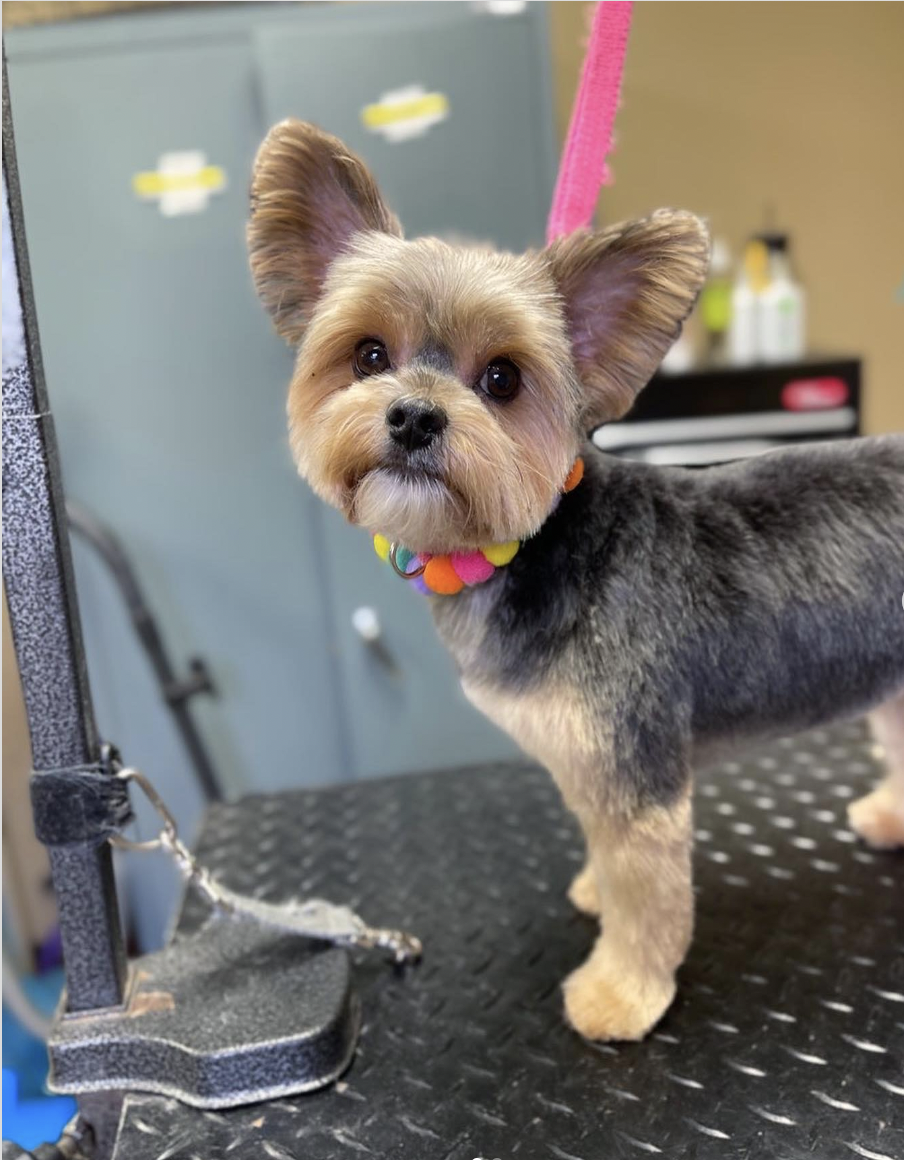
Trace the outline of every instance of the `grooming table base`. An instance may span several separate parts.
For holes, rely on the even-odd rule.
[[[276,901],[295,893],[349,902],[371,922],[413,930],[425,940],[422,965],[398,972],[374,953],[359,957],[355,971],[365,1022],[357,1056],[339,1083],[323,1092],[210,1114],[152,1096],[126,1097],[116,1160],[473,1160],[477,1157],[583,1160],[662,1156],[687,1160],[904,1160],[904,855],[869,852],[846,828],[845,807],[880,775],[860,724],[779,742],[703,774],[696,797],[698,927],[676,1003],[649,1040],[636,1045],[585,1043],[562,1023],[560,981],[587,954],[596,933],[592,922],[571,910],[564,893],[582,859],[578,836],[548,775],[528,765],[489,767],[255,798],[213,808],[199,844],[200,856],[230,887]],[[190,900],[181,929],[196,929],[203,909]]]
[[[124,1011],[63,1017],[55,1026],[48,1043],[51,1063],[49,1085],[56,1092],[75,1094],[96,1090],[99,1080],[109,1090],[141,1089],[172,1096],[195,1106],[224,1108],[277,1097],[287,1092],[311,1091],[333,1081],[347,1069],[355,1048],[359,1017],[358,1000],[351,991],[348,955],[343,949],[315,947],[310,941],[229,918],[211,918],[197,934],[188,934],[134,964]]]

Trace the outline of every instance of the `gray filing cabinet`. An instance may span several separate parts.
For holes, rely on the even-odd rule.
[[[284,433],[284,398],[291,362],[253,296],[243,244],[250,162],[267,126],[288,115],[315,120],[367,157],[409,234],[456,231],[515,249],[541,242],[556,164],[548,74],[545,4],[532,3],[507,16],[470,3],[393,4],[212,4],[12,31],[6,39],[27,229],[48,382],[57,418],[66,490],[116,530],[130,551],[179,658],[200,653],[210,663],[222,696],[194,707],[229,791],[268,790],[496,758],[511,753],[510,744],[465,703],[423,602],[376,560],[366,535],[321,506],[294,474]],[[75,563],[101,731],[151,774],[189,829],[201,808],[191,774],[109,579],[78,544]],[[198,153],[221,187],[192,212],[137,196],[132,180],[172,154]],[[401,141],[366,128],[361,110],[414,86],[446,98],[446,118]],[[351,613],[362,604],[377,609],[391,666],[353,630]],[[154,941],[165,907],[152,905],[139,889],[145,942]]]

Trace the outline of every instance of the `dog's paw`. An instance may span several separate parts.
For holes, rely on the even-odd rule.
[[[589,865],[574,877],[568,891],[567,897],[574,907],[583,913],[590,916],[600,916],[601,910],[596,879]]]
[[[602,1041],[612,1040],[633,1041],[642,1039],[662,1017],[674,999],[676,989],[673,977],[659,985],[649,985],[632,989],[629,976],[616,981],[591,960],[570,975],[564,982],[565,1011],[567,1020],[576,1031],[587,1039]]]
[[[847,809],[850,827],[874,849],[886,850],[904,846],[904,807],[885,786],[879,786],[876,790],[854,802]]]

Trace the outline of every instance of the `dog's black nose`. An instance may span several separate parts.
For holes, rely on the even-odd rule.
[[[438,407],[427,402],[416,400],[400,400],[390,406],[386,414],[386,420],[391,438],[408,451],[413,451],[427,447],[442,431],[448,422],[446,413]]]

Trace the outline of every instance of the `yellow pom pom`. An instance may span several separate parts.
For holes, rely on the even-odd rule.
[[[514,557],[518,552],[520,545],[519,541],[515,540],[509,542],[487,546],[480,549],[485,558],[495,566],[500,567],[507,565]]]
[[[391,545],[389,540],[384,536],[376,533],[373,538],[373,543],[374,549],[379,558],[384,562],[388,562],[390,549]]]

